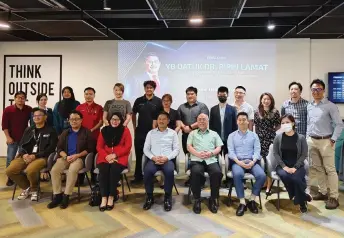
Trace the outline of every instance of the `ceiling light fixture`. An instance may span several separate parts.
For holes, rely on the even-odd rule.
[[[109,6],[108,8],[107,1],[108,0],[103,0],[103,9],[106,10],[111,10],[111,9]]]
[[[269,23],[267,27],[269,29],[267,30],[271,30],[270,31],[275,29],[275,25],[271,23]]]
[[[0,28],[2,28],[9,29],[10,27],[10,25],[6,23],[0,23]]]
[[[192,18],[188,21],[190,21],[190,23],[195,24],[199,24],[203,22],[203,19],[201,18]]]

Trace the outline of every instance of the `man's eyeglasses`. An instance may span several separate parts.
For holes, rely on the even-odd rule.
[[[45,115],[33,115],[33,118],[40,118],[44,116]]]
[[[311,91],[314,92],[322,92],[323,90],[323,88],[311,88]]]
[[[81,120],[81,118],[72,118],[68,120],[71,122],[76,122]]]

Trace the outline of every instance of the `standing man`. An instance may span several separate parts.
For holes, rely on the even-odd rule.
[[[148,133],[152,128],[153,123],[153,119],[156,117],[157,113],[163,110],[162,105],[162,100],[154,95],[154,91],[156,87],[156,83],[153,81],[145,81],[143,85],[144,86],[145,94],[141,97],[137,98],[134,103],[133,108],[132,120],[134,129],[134,133],[135,137],[134,140],[136,159],[135,175],[135,179],[131,181],[134,185],[142,182],[143,178],[142,171],[142,159],[145,140]],[[136,117],[138,113],[138,120]]]
[[[103,124],[102,118],[103,116],[103,110],[102,106],[97,104],[94,102],[95,94],[95,89],[90,87],[87,87],[84,91],[84,93],[85,103],[79,105],[76,109],[78,111],[83,115],[82,126],[90,130],[92,134],[92,138],[96,144],[100,131],[100,128]],[[96,182],[96,176],[93,172],[94,168],[91,171],[91,178],[92,182]],[[79,177],[82,185],[83,183],[85,174],[80,174]]]
[[[22,91],[20,91],[14,94],[14,104],[5,108],[2,117],[2,129],[4,132],[6,139],[7,148],[7,152],[6,169],[10,164],[14,158],[16,154],[18,149],[19,143],[23,135],[26,128],[27,128],[31,117],[32,109],[30,106],[25,105],[26,93]],[[14,183],[9,177],[6,183],[6,186],[12,186]]]
[[[308,101],[302,98],[301,96],[302,90],[303,88],[301,84],[297,82],[293,82],[288,85],[291,99],[285,101],[282,106],[281,109],[281,116],[284,116],[286,114],[292,114],[295,119],[295,125],[297,133],[306,136],[307,126],[307,109]]]
[[[178,109],[179,118],[181,119],[182,141],[182,145],[184,154],[188,153],[187,145],[187,141],[189,133],[193,130],[198,128],[197,119],[198,116],[202,113],[207,114],[205,115],[209,116],[209,110],[205,104],[197,101],[197,95],[198,91],[196,87],[191,86],[186,89],[186,96],[187,102],[183,104],[180,105]],[[185,181],[185,186],[189,186],[189,180]]]
[[[245,88],[242,86],[237,86],[234,91],[234,95],[235,99],[234,103],[231,105],[234,106],[236,109],[238,114],[240,112],[245,112],[248,114],[249,126],[249,130],[253,131],[254,110],[253,107],[244,100],[246,93],[246,88]]]
[[[228,135],[237,130],[238,126],[236,120],[236,109],[232,106],[227,103],[228,93],[228,88],[223,86],[218,88],[217,97],[218,95],[219,104],[212,107],[210,111],[210,115],[209,128],[214,131],[218,133],[222,140],[224,145],[222,151],[224,155],[228,153],[227,144]]]
[[[311,160],[311,169],[313,171],[310,175],[310,181],[316,180],[319,185],[319,192],[312,198],[315,200],[327,200],[325,208],[328,209],[335,209],[339,206],[338,197],[339,196],[338,189],[338,176],[335,168],[334,153],[334,144],[342,132],[344,126],[339,113],[337,106],[324,97],[325,91],[325,83],[319,79],[314,79],[310,85],[313,99],[313,101],[308,104],[307,109],[308,116],[307,117],[307,142],[309,150],[309,156]],[[327,193],[328,188],[330,191],[329,197]]]

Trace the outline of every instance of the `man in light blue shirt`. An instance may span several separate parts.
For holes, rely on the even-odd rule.
[[[237,115],[238,130],[234,132],[229,135],[227,143],[228,147],[228,155],[231,160],[235,162],[232,166],[232,169],[234,184],[236,190],[237,196],[240,200],[240,204],[236,212],[236,216],[243,216],[248,207],[251,212],[257,214],[258,210],[255,200],[256,196],[259,196],[262,187],[266,179],[266,176],[263,169],[256,162],[261,159],[260,154],[260,142],[258,136],[253,132],[249,130],[249,120],[247,112],[239,112]],[[252,193],[249,199],[249,203],[246,206],[243,182],[244,174],[246,173],[250,173],[254,176],[256,181],[252,189]]]
[[[315,183],[319,185],[319,192],[312,198],[315,200],[327,200],[325,208],[328,209],[335,209],[339,206],[338,199],[339,194],[338,191],[338,177],[335,166],[334,151],[334,145],[337,139],[340,135],[344,126],[339,113],[337,106],[324,97],[325,91],[325,84],[320,78],[312,81],[311,86],[310,84],[313,100],[307,107],[307,142],[309,150],[309,156],[311,160],[310,175],[310,183],[313,184]],[[329,188],[329,197],[327,192]]]
[[[163,172],[165,181],[164,186],[165,193],[164,206],[164,211],[170,211],[172,208],[172,201],[171,196],[174,183],[174,174],[175,166],[175,159],[178,155],[180,150],[179,145],[179,140],[177,134],[174,130],[168,128],[169,118],[169,114],[163,111],[159,113],[157,120],[158,124],[158,128],[151,130],[147,135],[144,146],[144,153],[149,159],[144,169],[144,180],[145,188],[147,196],[146,201],[143,207],[144,210],[149,210],[154,203],[153,194],[154,187],[153,182],[154,176],[157,171],[160,170]]]

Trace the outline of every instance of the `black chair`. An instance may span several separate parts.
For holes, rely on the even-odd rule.
[[[230,165],[231,164],[227,153],[225,156],[225,171],[227,178],[231,178],[227,181],[229,181],[228,186],[229,187],[228,198],[227,206],[230,206],[232,203],[232,190],[234,185],[233,178],[233,174],[231,170]],[[252,188],[253,186],[253,182],[255,179],[255,177],[250,173],[245,173],[244,176],[243,180],[250,180],[251,182]],[[261,195],[259,193],[259,208],[262,209]],[[262,159],[258,161],[260,161],[260,165],[263,169],[264,167],[264,160]]]
[[[174,159],[175,168],[174,172],[174,176],[177,176],[179,173],[179,158],[177,155],[176,159]],[[148,161],[148,158],[144,155],[143,154],[142,161],[142,174],[144,174],[144,169]],[[160,176],[163,177],[164,175],[162,171],[160,170],[158,171],[153,175],[156,177]],[[179,195],[179,193],[175,183],[175,181],[173,185],[176,191],[177,195]]]
[[[43,173],[48,173],[49,178],[51,181],[51,178],[50,171],[53,165],[54,159],[56,152],[54,152],[50,154],[47,160],[47,166],[41,170],[40,171],[38,174],[38,194],[37,203],[40,197],[41,190],[40,185],[40,174]],[[15,193],[16,191],[17,185],[15,182],[12,196],[12,200],[14,200]],[[21,172],[26,175],[26,171],[25,170]]]
[[[129,192],[131,192],[130,184],[129,183],[126,175],[129,173],[131,168],[132,154],[130,153],[128,161],[128,167],[122,171],[121,176],[122,195],[122,200],[124,201],[126,200],[125,196],[124,185],[124,178],[128,186]],[[99,170],[96,165],[97,157],[98,159],[98,154],[96,154],[94,162],[94,173],[98,175],[96,176],[99,176]]]
[[[190,179],[191,175],[191,170],[190,166],[191,164],[190,153],[188,153],[186,157],[185,155],[185,173]],[[191,192],[192,194],[191,187],[191,182],[188,188],[187,202],[190,204],[191,202]],[[222,172],[222,164],[220,155],[217,155],[218,163],[220,167],[220,168]],[[204,172],[204,176],[206,179],[209,178],[209,174],[206,172]],[[218,204],[220,204],[218,200],[217,203]]]

